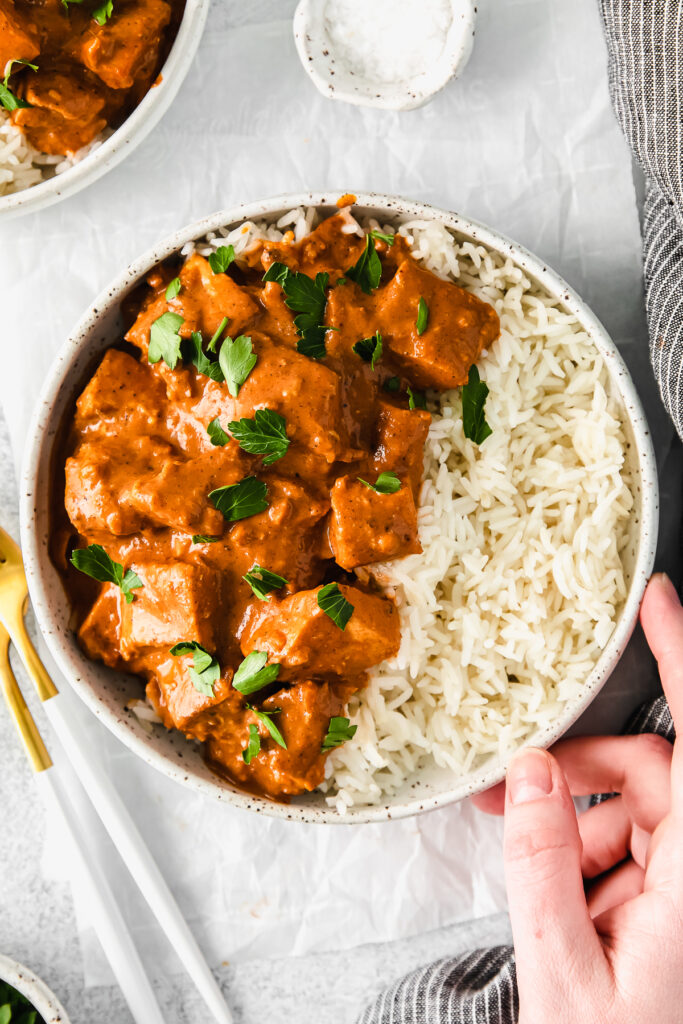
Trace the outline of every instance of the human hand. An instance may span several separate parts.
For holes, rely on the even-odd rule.
[[[571,739],[558,744],[552,753],[528,748],[516,755],[508,771],[507,782],[474,800],[484,810],[505,813],[505,871],[516,958],[520,1008],[519,1024],[631,1024],[675,1024],[683,1021],[683,610],[670,580],[655,575],[648,586],[641,610],[641,623],[658,665],[664,690],[681,739],[674,747],[655,735]],[[615,791],[621,795],[590,809],[578,822],[570,795]],[[586,898],[582,879],[601,876]]]

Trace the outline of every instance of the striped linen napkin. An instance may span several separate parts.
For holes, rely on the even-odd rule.
[[[683,439],[683,3],[658,0],[599,0],[607,38],[610,93],[619,123],[647,178],[643,225],[643,251],[647,313],[651,361],[663,402]],[[418,969],[383,993],[359,1018],[358,1024],[515,1024],[519,1012],[513,947],[502,946],[477,950]],[[675,740],[673,722],[663,695],[639,710],[626,732],[656,732],[671,741]]]

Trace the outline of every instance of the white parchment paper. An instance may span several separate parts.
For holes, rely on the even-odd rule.
[[[80,314],[117,271],[168,231],[220,207],[281,192],[312,189],[377,190],[425,199],[483,220],[527,245],[567,277],[598,313],[622,348],[642,389],[659,452],[666,453],[673,435],[650,382],[642,310],[639,232],[629,154],[609,108],[604,48],[596,0],[481,0],[475,52],[465,73],[425,108],[404,115],[356,108],[321,98],[301,69],[291,37],[292,0],[215,0],[201,49],[179,98],[160,126],[124,164],[83,193],[50,210],[0,227],[0,282],[3,367],[0,394],[19,463],[31,409],[53,355]],[[252,956],[300,954],[401,937],[504,908],[499,824],[461,805],[410,820],[386,825],[329,828],[281,823],[212,803],[170,782],[134,758],[70,695],[74,711],[123,795],[212,964]],[[650,663],[636,643],[581,727],[617,729],[652,684]],[[151,971],[179,969],[112,850],[102,841],[101,854]],[[86,976],[93,984],[109,978],[87,926],[87,908],[80,907]],[[45,862],[68,876],[55,844]]]

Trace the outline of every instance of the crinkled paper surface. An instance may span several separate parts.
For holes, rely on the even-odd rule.
[[[165,119],[123,165],[79,195],[39,214],[0,226],[3,367],[0,394],[19,463],[31,411],[50,362],[72,325],[114,274],[166,233],[217,208],[282,192],[314,189],[375,190],[423,199],[484,221],[538,253],[569,280],[601,316],[636,373],[662,460],[673,436],[650,379],[642,304],[639,230],[630,158],[609,107],[603,42],[596,0],[481,0],[474,54],[464,74],[422,110],[400,114],[356,108],[323,99],[298,64],[291,31],[292,0],[214,0],[204,40],[182,91]],[[405,821],[354,827],[302,826],[247,814],[193,795],[139,762],[67,692],[78,718],[128,805],[211,963],[250,957],[295,955],[402,937],[504,908],[499,822],[480,816],[464,804]],[[583,730],[619,729],[628,713],[654,685],[650,662],[638,639],[579,727]],[[96,822],[91,829],[151,971],[179,969]],[[80,906],[86,978],[94,984],[109,977]],[[70,871],[52,831],[49,871]],[[674,523],[681,509],[669,501],[666,513]]]

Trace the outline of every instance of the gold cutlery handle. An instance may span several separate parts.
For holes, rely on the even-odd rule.
[[[52,762],[29,709],[26,704],[13,673],[9,661],[9,653],[6,640],[8,636],[0,624],[0,682],[5,700],[22,740],[27,755],[35,772],[41,772],[51,767]]]
[[[35,687],[41,701],[45,701],[57,695],[58,691],[38,655],[27,633],[23,618],[21,605],[9,615],[5,615],[5,626]]]

